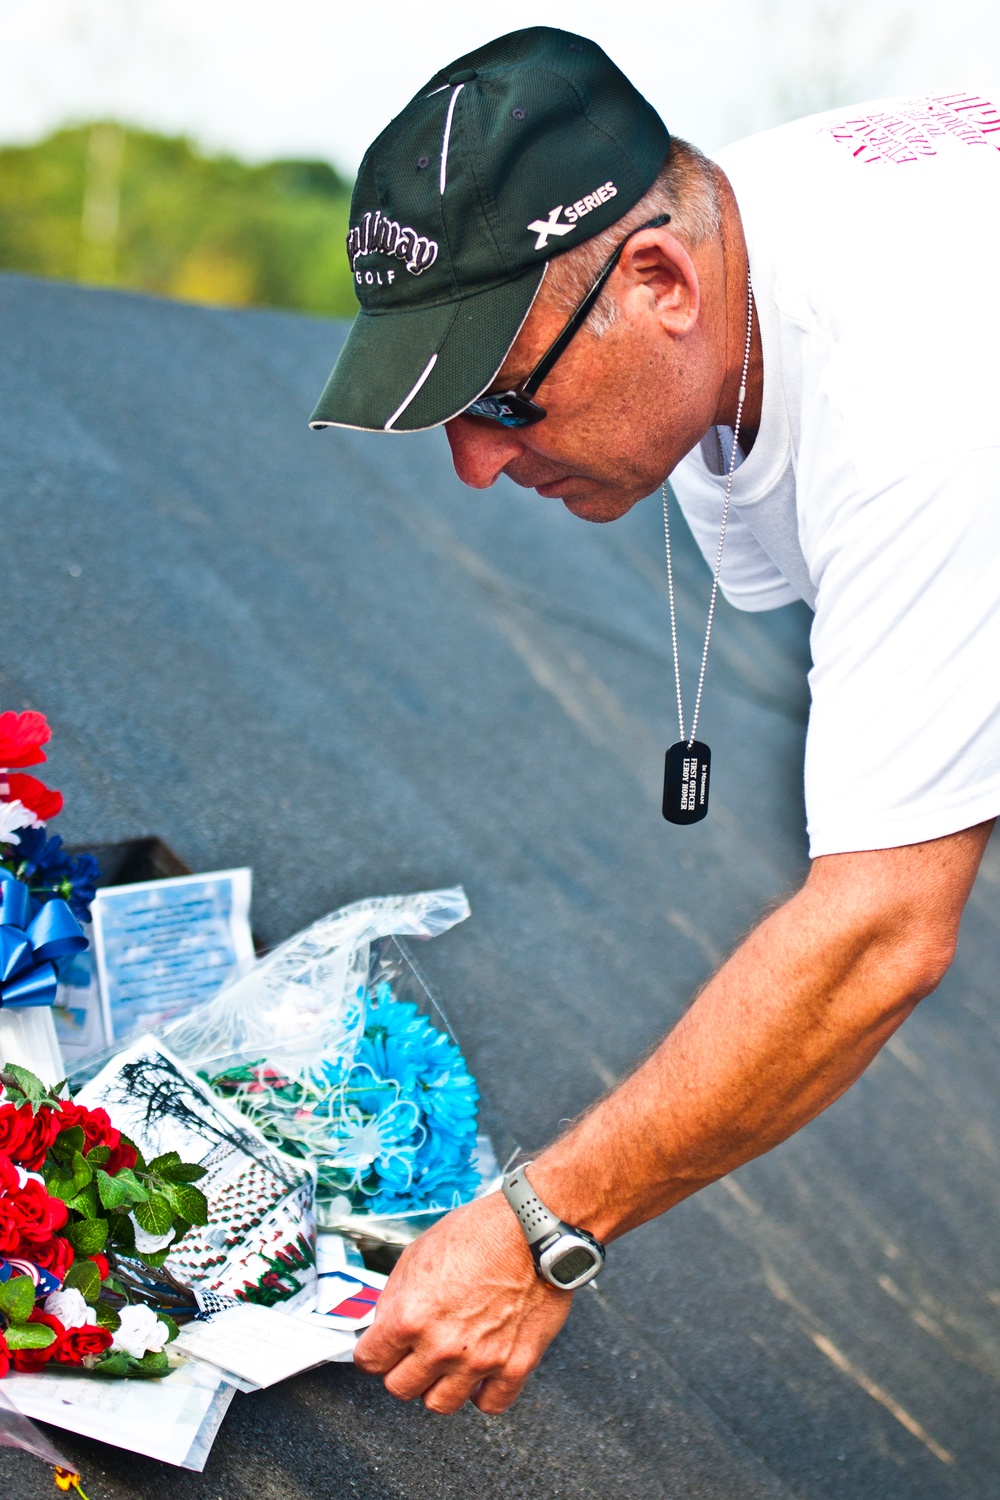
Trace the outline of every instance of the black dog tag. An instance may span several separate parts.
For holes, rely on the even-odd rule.
[[[676,824],[692,824],[707,816],[711,755],[709,747],[702,742],[694,741],[690,744],[681,740],[666,752],[664,788],[662,811],[664,819]]]

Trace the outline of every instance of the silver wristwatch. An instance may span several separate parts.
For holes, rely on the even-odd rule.
[[[539,1276],[558,1289],[572,1291],[595,1278],[604,1265],[606,1256],[604,1246],[593,1236],[581,1229],[567,1224],[550,1211],[539,1199],[526,1176],[526,1168],[530,1162],[507,1174],[502,1181],[502,1192],[517,1218],[525,1235]]]

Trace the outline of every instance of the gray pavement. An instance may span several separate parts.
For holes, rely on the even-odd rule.
[[[55,730],[50,779],[66,793],[63,836],[79,843],[160,833],[194,869],[254,865],[256,932],[273,943],[335,905],[365,895],[463,881],[474,908],[470,922],[420,951],[503,1131],[536,1148],[649,1048],[757,914],[804,873],[800,762],[807,706],[808,618],[803,608],[752,618],[721,608],[702,725],[715,753],[712,817],[693,829],[668,828],[657,808],[663,749],[674,730],[659,504],[654,497],[613,527],[595,528],[504,482],[485,495],[464,491],[451,473],[442,433],[394,438],[308,431],[305,422],[343,331],[321,321],[263,312],[223,312],[0,276],[0,488],[3,522],[0,707],[45,709]],[[883,1500],[997,1496],[1000,1449],[1000,1030],[995,1003],[1000,851],[990,846],[952,972],[850,1094],[793,1141],[615,1246],[598,1290],[579,1294],[570,1323],[511,1415],[441,1419],[389,1401],[378,1384],[337,1366],[233,1403],[204,1476],[185,1474],[82,1439],[56,1437],[81,1463],[90,1500],[483,1497],[878,1497]],[[709,580],[687,537],[679,541],[683,656],[691,688]],[[52,1478],[34,1460],[0,1451],[0,1495],[50,1496]]]

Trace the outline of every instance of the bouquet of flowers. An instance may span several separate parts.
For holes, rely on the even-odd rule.
[[[489,1189],[498,1173],[492,1145],[480,1127],[480,1093],[440,1006],[402,939],[433,939],[470,915],[464,890],[455,888],[360,900],[329,914],[280,946],[196,1012],[170,1026],[163,1035],[171,1048],[219,1096],[243,1112],[266,1138],[288,1154],[316,1165],[318,1220],[325,1228],[390,1244],[404,1243],[442,1214]]]
[[[11,1064],[0,1075],[5,1097],[0,1104],[0,1371],[85,1371],[105,1377],[161,1377],[170,1370],[164,1349],[178,1331],[170,1312],[195,1312],[192,1296],[162,1268],[171,1249],[193,1226],[207,1223],[206,1198],[195,1185],[206,1169],[183,1162],[175,1151],[146,1163],[136,1146],[116,1129],[104,1109],[87,1109],[50,1091],[29,1071]]]
[[[472,1159],[477,1137],[478,1088],[455,1041],[408,1000],[396,999],[388,980],[382,979],[366,1003],[364,1031],[352,1058],[330,1054],[290,1078],[263,1059],[206,1078],[213,1090],[232,1101],[254,1120],[264,1135],[291,1154],[316,1158],[319,1196],[330,1201],[339,1213],[395,1214],[452,1208],[474,1197],[481,1177]]]
[[[43,714],[33,711],[18,713],[7,711],[0,716],[0,878],[15,878],[26,886],[30,899],[29,911],[35,916],[39,907],[55,900],[65,903],[78,922],[88,921],[98,873],[97,861],[90,855],[68,855],[59,836],[47,837],[46,824],[63,810],[62,794],[23,770],[46,760],[42,746],[51,739],[51,730]],[[3,924],[9,925],[7,913],[3,914]]]

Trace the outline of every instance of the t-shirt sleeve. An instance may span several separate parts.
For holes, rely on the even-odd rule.
[[[731,506],[727,527],[720,578],[720,590],[731,605],[747,612],[759,612],[774,609],[795,601],[800,597],[740,516],[736,506]],[[722,516],[722,498],[716,486],[700,480],[693,463],[686,460],[674,472],[670,482],[685,519],[712,573],[715,569]]]
[[[902,846],[950,834],[1000,814],[1000,449],[988,448],[926,463],[877,494],[829,505],[809,544],[819,588],[812,634],[811,707],[805,763],[806,802],[812,855]]]

